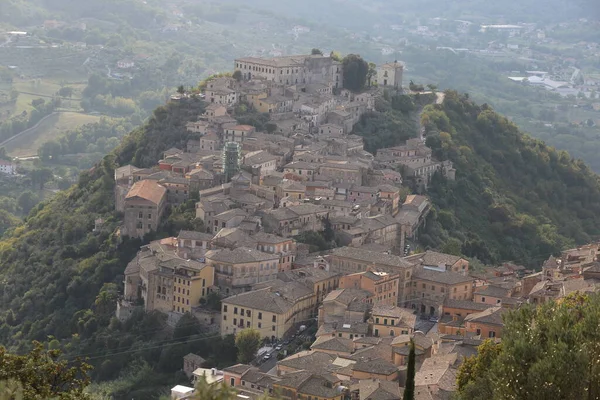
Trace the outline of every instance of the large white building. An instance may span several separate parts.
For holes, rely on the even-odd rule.
[[[12,163],[14,162],[4,160],[0,160],[0,173],[8,174],[11,175],[16,174],[16,168],[17,170],[16,164]]]
[[[248,57],[236,59],[234,66],[235,70],[240,70],[245,81],[257,77],[263,78],[281,84],[289,85],[302,84],[331,83],[333,87],[341,88],[343,84],[343,74],[342,63],[336,61],[330,57],[319,55],[298,55],[296,56],[287,56],[271,58],[264,58]]]

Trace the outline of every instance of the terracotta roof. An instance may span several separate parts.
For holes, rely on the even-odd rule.
[[[298,370],[307,370],[311,371],[324,369],[337,357],[327,353],[316,351],[310,351],[292,355],[278,362],[277,364],[286,367]]]
[[[311,349],[316,350],[324,350],[336,352],[351,353],[354,351],[354,345],[351,339],[336,337],[329,337],[321,336],[311,345]]]
[[[505,308],[499,307],[490,307],[488,309],[478,313],[471,314],[465,317],[465,321],[496,325],[502,326],[504,325],[502,317],[503,313],[507,311]]]
[[[217,251],[208,251],[205,257],[213,261],[231,263],[246,263],[268,261],[278,260],[280,256],[266,253],[254,249],[242,247],[239,247],[232,250],[225,249]]]
[[[352,370],[363,372],[371,373],[381,375],[390,375],[395,373],[398,371],[398,367],[389,361],[382,359],[374,359],[372,360],[359,360],[352,366]]]
[[[166,188],[160,185],[154,180],[143,180],[135,183],[128,193],[125,199],[131,199],[137,197],[147,200],[157,205],[159,205],[165,196],[166,194]]]
[[[203,240],[208,241],[212,239],[214,235],[208,233],[192,231],[181,230],[178,236],[178,239],[183,240],[198,240],[202,241]]]
[[[469,284],[475,280],[469,276],[465,276],[458,273],[448,271],[442,272],[435,271],[424,269],[420,269],[415,272],[412,279],[419,279],[443,284],[454,285],[464,283]]]
[[[228,372],[241,375],[246,372],[253,367],[249,366],[251,365],[241,364],[237,364],[223,369],[224,372]]]
[[[359,386],[359,400],[402,400],[403,389],[399,386],[398,382],[388,381],[382,380],[364,379],[359,381],[358,388]]]

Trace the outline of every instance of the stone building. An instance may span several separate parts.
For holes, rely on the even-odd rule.
[[[377,67],[377,85],[384,87],[392,87],[396,89],[402,89],[402,83],[404,66],[401,62],[395,61],[394,62],[386,63],[381,65]]]
[[[135,183],[129,191],[124,201],[124,234],[134,237],[142,237],[147,234],[156,230],[160,222],[167,203],[167,191],[165,187],[153,180],[143,180]]]
[[[258,77],[281,84],[289,85],[327,83],[331,83],[335,88],[342,87],[343,81],[343,71],[342,64],[328,56],[316,55],[298,55],[294,56],[286,56],[267,59],[265,58],[247,57],[236,59],[234,63],[235,70],[239,70],[242,74],[244,80],[250,80]]]

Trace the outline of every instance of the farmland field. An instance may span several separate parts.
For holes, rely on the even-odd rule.
[[[5,145],[7,152],[14,157],[21,157],[25,156],[36,155],[39,147],[44,143],[50,140],[58,138],[67,131],[75,129],[80,126],[85,124],[97,122],[101,117],[73,112],[64,112],[51,115],[40,123],[40,125],[15,139]]]

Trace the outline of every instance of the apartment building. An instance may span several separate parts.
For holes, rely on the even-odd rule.
[[[311,289],[299,282],[290,282],[275,281],[265,284],[259,289],[237,294],[222,300],[221,315],[222,313],[221,330],[221,335],[234,334],[243,329],[250,328],[257,330],[263,338],[267,338],[271,340],[280,339],[296,324],[308,320],[316,311],[317,307],[316,296]]]
[[[129,263],[125,271],[125,280],[124,299],[129,302],[134,302],[141,299],[144,303],[144,310],[149,311],[154,311],[183,313],[190,312],[192,308],[200,305],[200,299],[206,297],[214,283],[214,267],[197,261],[180,258],[175,252],[175,244],[171,243],[171,239],[163,239],[142,247],[134,260]]]
[[[215,277],[216,283],[224,294],[235,293],[249,289],[252,285],[274,279],[276,278],[280,258],[279,254],[271,254],[260,251],[253,248],[241,247],[231,249],[210,250],[205,254],[206,263],[215,268]]]

